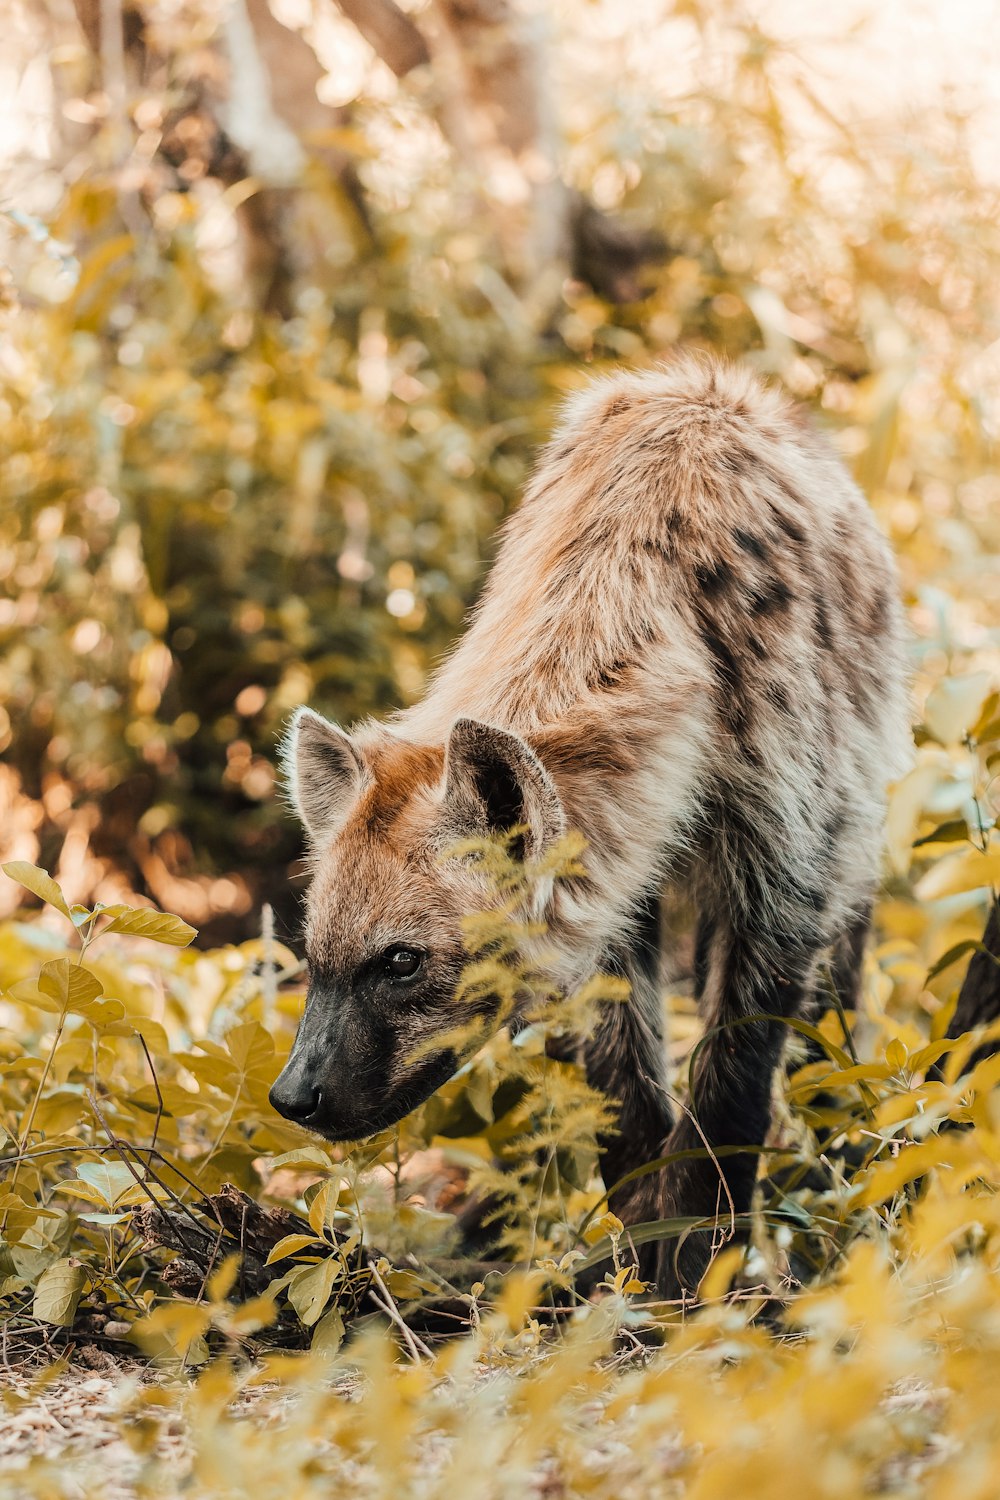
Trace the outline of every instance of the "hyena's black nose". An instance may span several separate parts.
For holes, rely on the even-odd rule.
[[[306,1125],[317,1112],[321,1098],[321,1090],[302,1080],[293,1078],[289,1080],[283,1072],[269,1091],[269,1100],[273,1108],[284,1117],[298,1124]]]

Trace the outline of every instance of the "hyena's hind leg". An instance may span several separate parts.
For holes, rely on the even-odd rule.
[[[857,1011],[859,1007],[863,976],[864,954],[872,919],[872,906],[870,900],[835,940],[830,953],[829,978],[835,994],[845,1012]],[[821,1016],[830,997],[821,979],[816,995]]]
[[[800,1016],[815,1027],[833,1007],[839,1007],[839,1018],[832,1037],[839,1047],[849,1046],[849,1032],[860,1005],[865,947],[871,924],[872,906],[868,900],[838,934],[817,967],[812,985],[804,1000]],[[832,1131],[824,1121],[830,1111],[838,1116],[842,1102],[835,1093],[819,1082],[811,1084],[802,1096],[791,1101],[795,1112],[800,1114],[816,1133],[820,1151],[808,1166],[798,1163],[776,1172],[770,1181],[783,1192],[808,1187],[818,1192],[828,1189],[833,1179],[832,1159],[860,1166],[868,1148],[845,1139],[834,1149],[829,1137],[843,1134],[840,1122]],[[814,1038],[791,1034],[788,1039],[784,1064],[786,1083],[805,1065],[822,1064],[821,1076],[837,1066],[828,1048]]]
[[[666,1142],[665,1153],[696,1152],[664,1169],[655,1217],[706,1218],[713,1226],[650,1247],[642,1256],[642,1272],[665,1297],[696,1289],[716,1247],[734,1226],[737,1239],[745,1236],[759,1159],[771,1123],[773,1083],[788,1031],[782,1019],[801,1014],[813,987],[818,962],[828,942],[820,870],[805,880],[801,863],[788,858],[789,841],[762,833],[760,820],[745,818],[738,807],[722,807],[716,826],[722,829],[719,850],[708,851],[702,895],[701,948],[697,961],[705,1035],[692,1057],[689,1101]],[[717,1156],[712,1148],[729,1148]]]
[[[801,1012],[801,1018],[815,1026],[831,1008],[840,1008],[849,1026],[851,1015],[859,1010],[863,977],[864,954],[872,919],[872,904],[868,900],[850,922],[843,927],[834,939],[827,954],[817,966],[812,986],[804,999]],[[806,1063],[830,1061],[830,1054],[821,1044],[805,1037],[798,1039],[790,1037],[789,1072]],[[837,1037],[838,1045],[846,1044],[846,1037]]]
[[[626,1174],[663,1154],[665,1141],[674,1123],[667,1090],[663,1002],[661,986],[661,949],[660,894],[656,889],[645,896],[631,940],[607,954],[604,966],[628,979],[631,994],[625,1002],[607,1004],[594,1034],[583,1044],[587,1081],[618,1105],[617,1128],[602,1138],[600,1165],[607,1190]],[[635,1223],[658,1217],[658,1177],[654,1174],[611,1194],[609,1205],[625,1222]]]

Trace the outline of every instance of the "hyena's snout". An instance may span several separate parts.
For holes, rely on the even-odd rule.
[[[349,1069],[344,1069],[344,1029],[337,998],[312,984],[295,1040],[285,1067],[269,1091],[269,1102],[280,1115],[297,1124],[325,1134],[328,1115],[336,1111],[339,1096],[349,1089]]]
[[[369,997],[326,991],[315,985],[310,994],[289,1059],[269,1093],[270,1104],[283,1117],[336,1143],[360,1140],[395,1124],[434,1092],[454,1072],[460,1061],[450,1047],[417,1048],[410,1029],[372,1005]]]
[[[405,1101],[396,1097],[392,1064],[399,1047],[393,1030],[353,993],[313,982],[288,1061],[269,1093],[270,1103],[282,1117],[334,1141],[359,1140],[398,1120],[406,1109]]]
[[[321,1088],[304,1068],[295,1064],[291,1058],[269,1091],[269,1102],[276,1112],[294,1123],[308,1127],[320,1111],[323,1097]]]

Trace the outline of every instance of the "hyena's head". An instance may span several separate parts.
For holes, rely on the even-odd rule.
[[[462,1058],[454,1036],[463,1019],[453,999],[466,956],[462,940],[462,916],[487,904],[490,887],[474,860],[442,859],[442,854],[463,839],[524,825],[524,855],[533,857],[564,831],[564,814],[555,786],[533,751],[515,734],[468,719],[457,720],[444,747],[417,746],[385,730],[367,729],[352,737],[307,709],[298,711],[285,748],[290,791],[311,843],[314,875],[307,899],[306,945],[309,970],[308,998],[290,1057],[269,1095],[277,1112],[333,1140],[355,1140],[392,1125],[427,1097],[454,1072]]]

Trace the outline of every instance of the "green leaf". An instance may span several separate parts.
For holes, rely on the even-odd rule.
[[[197,934],[197,930],[176,916],[144,908],[110,907],[105,910],[115,915],[103,932],[144,937],[165,944],[180,947],[186,947]]]
[[[36,1285],[32,1310],[35,1317],[44,1322],[67,1328],[72,1325],[86,1279],[84,1268],[67,1258],[62,1258],[51,1265],[42,1273]]]
[[[45,902],[51,905],[72,921],[71,911],[59,886],[44,870],[26,861],[14,861],[3,864],[0,868],[13,880]]]

